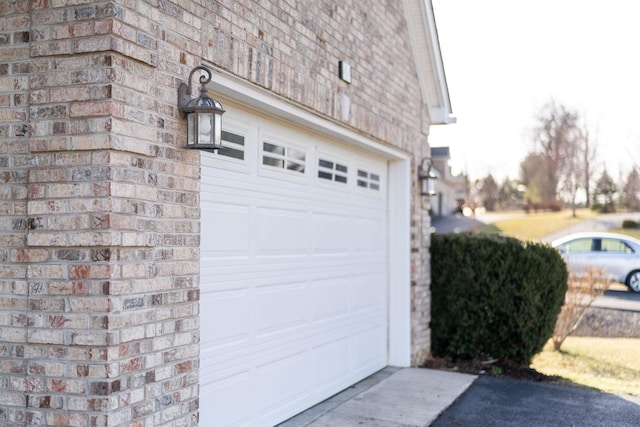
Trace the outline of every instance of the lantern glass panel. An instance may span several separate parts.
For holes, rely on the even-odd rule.
[[[221,144],[221,117],[222,117],[220,113],[217,113],[212,115],[214,120],[214,129],[213,127],[214,135],[214,139],[212,142],[218,146],[222,145]]]
[[[425,181],[426,181],[426,184],[429,196],[430,195],[434,195],[436,194],[435,189],[435,180],[433,177],[429,176]]]
[[[193,113],[187,114],[187,145],[194,145],[198,143],[197,138],[198,134],[197,130],[198,126],[197,114]]]
[[[429,190],[428,185],[428,179],[423,177],[422,177],[420,181],[421,185],[421,194],[423,195],[427,195]]]

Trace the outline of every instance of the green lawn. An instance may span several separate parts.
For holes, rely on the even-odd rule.
[[[562,350],[558,352],[553,350],[553,346],[551,342],[547,344],[543,351],[534,357],[531,367],[544,374],[560,376],[577,384],[612,393],[640,396],[640,366],[638,362],[640,358],[640,339],[623,338],[568,337],[562,345]]]
[[[610,230],[610,232],[615,233],[627,235],[637,239],[640,239],[640,229],[630,229],[626,228],[628,229],[614,229]]]

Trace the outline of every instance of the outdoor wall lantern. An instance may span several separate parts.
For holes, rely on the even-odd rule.
[[[181,83],[178,89],[178,106],[181,113],[187,117],[187,143],[186,148],[214,151],[221,148],[221,116],[225,111],[219,102],[209,97],[206,86],[212,79],[212,73],[210,69],[204,66],[197,66],[190,72],[188,83]],[[191,98],[192,90],[191,82],[193,76],[196,71],[204,71],[207,75],[201,74],[199,80],[201,85],[200,94],[197,98]]]
[[[421,184],[421,195],[430,197],[436,195],[435,186],[435,181],[437,177],[432,168],[431,159],[429,158],[424,158],[421,163],[418,167],[418,178]]]

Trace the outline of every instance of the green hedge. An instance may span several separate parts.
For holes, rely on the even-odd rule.
[[[544,244],[522,241],[504,236],[483,234],[463,234],[433,234],[431,242],[432,300],[432,350],[435,356],[470,359],[484,355],[528,364],[533,356],[540,351],[551,336],[566,293],[568,273],[564,261],[556,250]]]

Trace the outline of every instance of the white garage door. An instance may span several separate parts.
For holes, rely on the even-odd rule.
[[[202,153],[201,306],[200,426],[268,426],[284,420],[319,402],[388,364],[387,162],[370,154],[345,148],[315,134],[268,118],[226,108],[224,137],[227,148],[218,154]]]

